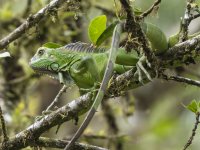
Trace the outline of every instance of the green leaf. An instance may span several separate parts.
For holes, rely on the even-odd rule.
[[[88,30],[88,34],[90,39],[93,44],[96,44],[97,40],[104,31],[106,29],[106,25],[107,19],[105,15],[100,15],[102,16],[99,16],[95,18],[90,22]]]
[[[195,113],[197,113],[199,109],[199,104],[195,101],[197,100],[193,100],[190,104],[186,106],[187,109]]]
[[[102,44],[106,39],[112,36],[113,32],[114,29],[118,22],[119,21],[115,21],[115,22],[108,26],[104,31],[99,37],[96,42],[96,46],[98,46]]]
[[[44,47],[51,48],[58,48],[63,46],[61,45],[56,43],[50,42],[46,43],[42,46]]]

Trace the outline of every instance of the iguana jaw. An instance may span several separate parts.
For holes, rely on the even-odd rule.
[[[37,73],[43,75],[47,75],[53,78],[58,79],[58,72],[48,70],[44,69],[42,69],[31,66],[32,69]]]
[[[62,84],[70,85],[73,84],[73,81],[68,72],[65,72],[63,75],[63,72],[49,71],[51,70],[42,69],[31,66],[32,69],[37,73],[41,75],[48,75],[49,77],[57,80]],[[62,74],[62,82],[60,77],[59,74],[61,74]]]
[[[37,56],[32,57],[30,63],[29,61],[29,65],[36,73],[41,74],[45,74],[51,76],[51,77],[56,78],[58,75],[59,65],[53,61],[49,59],[45,58],[40,58],[36,55]]]

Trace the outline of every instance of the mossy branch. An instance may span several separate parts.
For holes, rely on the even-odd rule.
[[[50,3],[43,8],[39,10],[36,14],[32,15],[29,16],[24,23],[23,23],[17,28],[5,37],[4,38],[0,40],[0,50],[2,50],[9,44],[15,40],[19,38],[28,30],[34,26],[36,26],[42,19],[47,18],[51,15],[48,14],[51,13],[52,9],[54,11],[58,11],[58,8],[64,5],[64,3],[68,2],[69,5],[70,3],[70,1],[73,2],[73,0],[67,0],[69,1],[63,0],[52,0]]]

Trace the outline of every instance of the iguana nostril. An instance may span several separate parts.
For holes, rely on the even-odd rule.
[[[36,59],[35,57],[32,57],[29,63],[30,66]]]

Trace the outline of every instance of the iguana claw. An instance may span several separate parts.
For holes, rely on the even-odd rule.
[[[93,92],[98,91],[101,84],[100,82],[95,82],[93,87],[91,88],[86,89],[84,88],[79,88],[79,93],[80,91],[81,95],[86,93],[89,92]]]
[[[136,65],[137,69],[137,70],[135,74],[136,75],[137,74],[138,75],[138,79],[140,83],[144,84],[143,81],[142,72],[145,74],[148,79],[148,80],[152,81],[152,79],[150,75],[146,69],[144,68],[143,63],[145,60],[148,67],[150,67],[151,66],[149,62],[147,60],[145,56],[142,56],[139,60]]]

